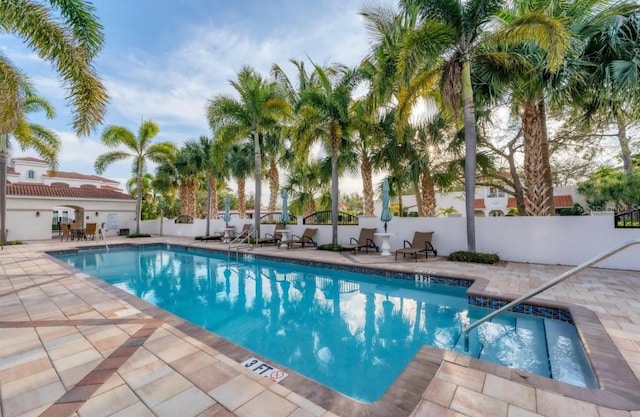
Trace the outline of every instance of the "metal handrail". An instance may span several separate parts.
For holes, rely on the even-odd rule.
[[[633,245],[640,244],[640,239],[633,239],[622,243],[592,258],[564,273],[558,276],[554,279],[542,285],[514,300],[502,307],[488,314],[472,324],[463,329],[465,353],[469,351],[469,333],[472,329],[489,320],[501,313],[527,300],[573,276],[585,269]]]
[[[234,240],[228,244],[228,256],[230,256],[230,254],[232,247],[235,248],[236,253],[236,257],[238,257],[239,248],[251,238],[255,233],[255,229],[247,233],[247,235],[242,238],[238,237],[234,238]],[[247,245],[251,246],[251,243]],[[237,240],[240,239],[239,241]]]

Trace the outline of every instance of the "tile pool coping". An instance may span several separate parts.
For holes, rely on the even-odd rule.
[[[379,401],[369,404],[360,403],[306,378],[285,367],[281,367],[290,372],[290,377],[280,383],[284,386],[326,409],[343,415],[370,416],[408,415],[417,405],[443,360],[452,362],[537,388],[554,391],[569,397],[614,409],[629,410],[640,410],[640,383],[605,330],[596,314],[585,307],[537,299],[531,305],[568,312],[575,323],[601,389],[594,390],[578,387],[532,374],[435,348],[424,346]],[[240,363],[250,356],[259,356],[194,325],[94,277],[87,276],[91,282],[105,291],[113,294],[153,317],[169,324]],[[486,291],[488,280],[482,277],[464,276],[449,277],[438,273],[438,278],[468,281],[472,283],[468,289],[468,296],[503,301],[515,299],[518,295],[496,293]],[[416,271],[388,270],[363,266],[346,266],[335,263],[302,260],[296,259],[294,263],[323,266],[336,269],[371,272],[392,278],[404,273],[405,279],[411,279],[416,275]],[[167,244],[163,243],[141,244],[113,245],[117,247],[171,246],[196,251],[227,253],[222,250],[182,244]],[[281,260],[286,257],[249,253],[257,258],[272,260]],[[60,264],[50,253],[75,253],[78,249],[63,251],[48,251],[44,253]],[[78,250],[102,249],[102,247],[83,247]],[[77,272],[75,268],[64,264],[67,268]]]

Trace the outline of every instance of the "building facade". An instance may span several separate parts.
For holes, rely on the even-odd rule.
[[[89,223],[105,224],[107,234],[118,234],[120,229],[129,228],[131,223],[135,221],[136,211],[136,199],[121,190],[118,182],[94,175],[87,175],[74,172],[50,171],[46,161],[31,157],[12,158],[7,169],[7,240],[27,240],[48,239],[56,236],[59,223],[67,223],[82,227]]]

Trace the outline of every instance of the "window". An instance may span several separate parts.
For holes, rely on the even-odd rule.
[[[504,198],[505,196],[505,192],[498,189],[499,188],[494,187],[490,187],[488,192],[487,194],[487,198]]]
[[[29,170],[27,174],[27,178],[30,179],[35,179],[35,171],[31,170]]]

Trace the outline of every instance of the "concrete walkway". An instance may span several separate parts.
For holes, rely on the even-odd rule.
[[[43,253],[48,250],[95,246],[97,242],[51,240],[4,247],[0,254],[0,417],[33,416],[181,416],[243,416],[324,416],[412,416],[529,417],[533,416],[640,417],[640,272],[590,269],[537,298],[548,305],[570,304],[603,389],[592,391],[538,377],[527,376],[510,369],[431,348],[424,348],[381,401],[365,406],[294,374],[278,384],[249,372],[239,364],[246,351],[100,281],[71,269]],[[478,279],[472,290],[480,294],[491,294],[497,298],[517,296],[569,269],[565,266],[507,263],[491,266],[448,262],[442,257],[400,262],[375,253],[351,255],[306,249],[278,250],[267,246],[252,253],[394,270]],[[109,238],[109,245],[163,242],[192,246],[224,248],[220,243],[198,242],[191,239],[154,237],[146,239]]]

